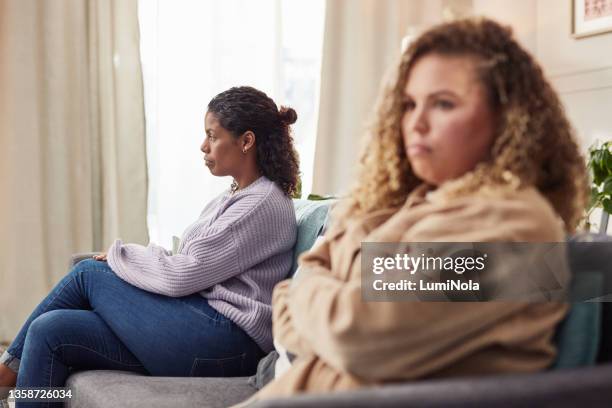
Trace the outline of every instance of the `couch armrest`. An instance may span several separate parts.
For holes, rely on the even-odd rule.
[[[90,252],[88,253],[81,253],[73,254],[71,257],[69,266],[70,270],[72,268],[78,263],[83,260],[92,258],[95,255],[100,254],[100,252]]]
[[[446,380],[431,380],[376,387],[348,392],[342,392],[324,395],[308,395],[260,401],[252,407],[285,407],[292,408],[317,406],[317,408],[336,407],[413,407],[448,407],[452,408],[480,406],[484,407],[507,408],[535,406],[542,407],[609,407],[612,400],[612,363],[599,366],[577,369],[558,370],[535,374],[513,375],[504,375],[482,378],[470,378]]]

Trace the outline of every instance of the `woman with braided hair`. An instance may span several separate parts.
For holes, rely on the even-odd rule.
[[[366,302],[362,297],[361,242],[560,242],[575,229],[587,199],[586,167],[558,97],[533,59],[512,37],[510,30],[489,19],[469,19],[443,24],[426,31],[405,50],[396,70],[382,93],[360,162],[361,172],[349,197],[334,209],[331,225],[321,242],[300,258],[300,276],[295,282],[283,281],[276,286],[273,296],[273,329],[275,341],[295,357],[290,368],[256,394],[255,399],[353,389],[385,383],[426,378],[536,371],[548,368],[556,355],[552,339],[556,326],[566,314],[567,304],[555,302]]]
[[[79,263],[63,278],[33,312],[0,360],[0,387],[62,387],[71,371],[93,369],[123,370],[158,376],[244,376],[253,373],[260,358],[273,348],[271,332],[271,296],[274,285],[288,275],[292,264],[292,250],[296,239],[297,229],[292,197],[298,186],[298,160],[290,130],[297,117],[294,109],[278,106],[266,94],[251,87],[236,87],[221,93],[210,101],[204,120],[205,137],[201,147],[204,162],[213,175],[234,177],[232,187],[206,205],[199,218],[186,229],[176,254],[152,243],[145,247],[116,240],[106,254]]]

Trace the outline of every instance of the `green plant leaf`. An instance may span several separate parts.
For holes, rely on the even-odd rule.
[[[595,158],[597,150],[594,145],[589,148],[588,168],[592,168],[595,161]]]
[[[599,166],[595,166],[594,168],[593,166],[593,184],[597,186],[601,185],[603,182],[605,178],[606,174]]]
[[[316,201],[320,201],[334,199],[337,197],[331,196],[323,196],[315,194],[309,194],[307,198],[307,200]]]
[[[600,149],[596,149],[592,151],[591,155],[592,161],[595,163],[593,164],[599,165],[599,164],[601,161],[602,150]]]
[[[609,214],[612,214],[612,199],[607,198],[602,201],[603,210]]]
[[[606,166],[602,164],[604,156],[604,151],[598,150],[593,152],[592,159],[590,163],[590,166],[592,170],[593,176],[593,180],[594,184],[599,186],[604,180],[606,178],[607,168]]]
[[[593,208],[602,207],[608,213],[612,214],[612,141],[608,141],[603,143],[597,142],[592,145],[588,151],[589,156],[588,167],[590,171],[591,183],[590,197],[585,216],[588,217]]]
[[[608,175],[606,179],[604,181],[601,193],[609,198],[612,198],[612,175]]]
[[[604,165],[606,169],[609,174],[612,173],[612,153],[607,149],[603,151],[602,165],[603,164]]]
[[[589,201],[587,205],[586,211],[589,212],[591,209],[600,205],[600,198],[601,200],[600,194],[597,188],[596,187],[592,187],[590,193]]]

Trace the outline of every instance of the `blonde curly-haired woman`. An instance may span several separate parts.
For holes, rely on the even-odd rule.
[[[374,122],[362,156],[360,177],[350,196],[334,210],[334,221],[321,243],[301,258],[301,276],[294,282],[284,281],[277,285],[273,296],[274,340],[297,356],[290,369],[254,396],[258,399],[312,392],[326,392],[421,378],[536,371],[548,368],[555,356],[553,332],[568,310],[563,303],[479,302],[464,303],[420,302],[363,302],[361,291],[361,242],[558,242],[575,229],[587,197],[585,164],[558,98],[533,58],[513,39],[510,30],[488,19],[470,19],[439,25],[421,35],[403,54],[396,73],[383,91]]]

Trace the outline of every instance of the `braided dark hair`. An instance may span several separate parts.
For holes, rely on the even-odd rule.
[[[297,114],[294,109],[282,106],[279,111],[275,102],[263,92],[248,86],[230,88],[216,96],[208,103],[208,111],[214,113],[222,127],[226,129],[236,138],[248,131],[252,131],[256,137],[256,156],[257,164],[263,175],[275,183],[289,196],[293,196],[297,193],[299,180],[299,159],[293,143],[290,125],[297,121]]]

